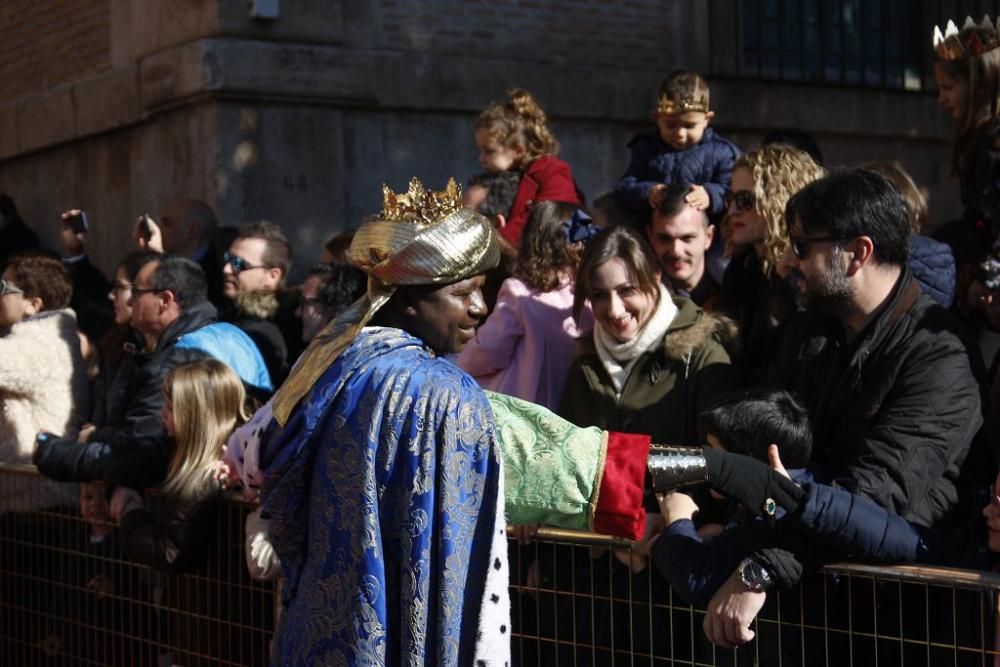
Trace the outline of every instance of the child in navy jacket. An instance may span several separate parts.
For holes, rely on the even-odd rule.
[[[643,223],[657,206],[668,184],[690,186],[691,190],[686,201],[699,210],[706,210],[715,223],[725,211],[725,194],[729,188],[733,163],[741,152],[733,143],[719,136],[708,126],[714,115],[709,106],[709,88],[704,79],[695,72],[676,70],[661,84],[657,107],[652,117],[658,130],[635,136],[629,144],[631,155],[628,169],[618,183],[615,193],[617,205]]]

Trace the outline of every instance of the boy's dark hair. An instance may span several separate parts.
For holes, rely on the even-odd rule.
[[[912,231],[909,221],[907,205],[899,191],[885,176],[866,169],[856,168],[833,171],[809,184],[789,199],[786,206],[785,218],[790,228],[797,220],[807,235],[828,234],[837,239],[847,241],[863,235],[870,238],[874,246],[873,257],[877,262],[901,266],[907,262]]]
[[[266,243],[266,249],[262,259],[266,267],[276,267],[282,270],[282,282],[286,279],[291,266],[292,258],[292,250],[287,238],[280,227],[276,224],[268,221],[261,221],[242,225],[238,229],[236,239],[263,239]]]
[[[318,276],[320,281],[320,289],[318,298],[328,318],[333,319],[366,292],[367,277],[364,272],[348,264],[341,262],[315,263],[310,269],[307,276]]]
[[[680,69],[672,71],[661,83],[658,95],[658,99],[665,97],[669,100],[678,103],[685,101],[695,102],[703,106],[705,110],[710,109],[710,93],[708,83],[698,73],[687,70]]]
[[[728,451],[749,455],[764,462],[768,461],[767,451],[770,444],[778,445],[780,456],[786,468],[801,468],[807,466],[811,455],[812,437],[811,424],[807,410],[787,391],[775,389],[756,388],[736,391],[723,395],[713,406],[699,415],[700,430],[704,433],[715,435]]]
[[[207,297],[207,284],[204,272],[200,265],[187,258],[167,254],[160,259],[151,278],[151,288],[160,291],[169,290],[173,293],[177,302],[183,310],[206,301]]]

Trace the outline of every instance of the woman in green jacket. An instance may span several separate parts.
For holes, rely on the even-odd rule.
[[[706,313],[688,299],[673,297],[662,283],[658,260],[645,239],[628,227],[617,227],[604,230],[589,243],[581,260],[576,283],[575,308],[578,312],[589,299],[596,322],[592,333],[579,340],[581,349],[570,371],[558,413],[580,426],[597,426],[604,430],[649,434],[656,443],[696,444],[704,441],[697,429],[697,415],[709,406],[717,396],[737,386],[737,378],[725,346],[735,339],[734,325],[727,318]]]

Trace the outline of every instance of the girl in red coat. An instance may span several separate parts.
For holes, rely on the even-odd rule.
[[[559,201],[583,207],[585,200],[574,180],[569,164],[555,157],[559,145],[547,126],[545,112],[539,107],[532,95],[523,89],[510,90],[508,103],[493,104],[481,112],[474,125],[475,139],[479,154],[480,163],[489,176],[513,172],[520,172],[517,189],[508,215],[496,215],[501,236],[516,248],[532,205],[543,201]],[[473,206],[481,202],[487,191],[481,190],[480,202],[473,200]]]

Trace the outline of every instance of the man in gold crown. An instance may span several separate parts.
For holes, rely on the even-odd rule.
[[[483,392],[472,378],[441,356],[461,349],[473,337],[476,324],[486,313],[480,291],[484,273],[499,261],[498,241],[488,219],[461,206],[461,196],[453,180],[443,192],[427,192],[414,178],[405,196],[386,190],[383,212],[357,230],[348,258],[369,275],[368,293],[315,338],[283,387],[228,444],[231,465],[262,471],[243,478],[261,491],[262,511],[271,518],[270,537],[285,576],[282,620],[275,639],[274,665],[360,664],[506,665],[510,659],[510,619],[504,514],[517,523],[544,523],[640,538],[646,525],[641,505],[650,437],[578,428],[531,404]],[[649,460],[654,479],[703,479],[704,462],[699,450]]]

